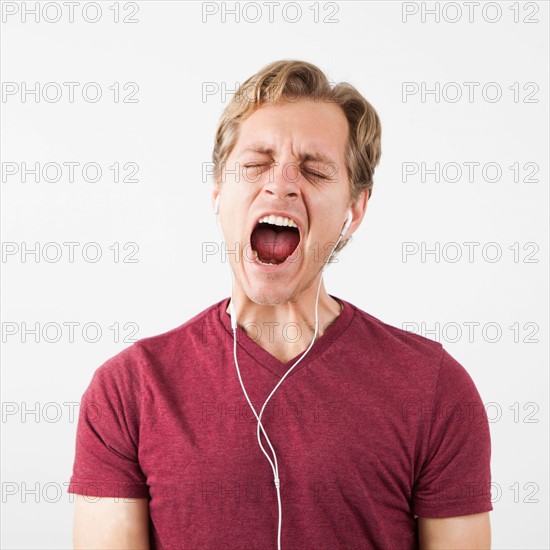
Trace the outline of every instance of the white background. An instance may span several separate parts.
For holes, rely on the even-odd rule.
[[[70,548],[74,496],[65,493],[73,462],[78,406],[71,413],[99,365],[130,344],[124,323],[136,323],[138,339],[172,329],[230,293],[229,269],[217,256],[203,262],[202,243],[220,242],[209,202],[211,183],[203,178],[203,163],[209,163],[217,121],[231,94],[204,95],[204,89],[232,89],[269,62],[287,57],[315,62],[333,82],[349,81],[363,93],[379,112],[383,129],[383,152],[366,218],[350,244],[325,274],[327,290],[392,325],[441,329],[424,335],[437,340],[471,373],[491,421],[493,490],[492,535],[494,549],[549,548],[548,526],[548,3],[494,2],[492,7],[475,6],[471,22],[466,5],[440,3],[440,20],[422,10],[435,8],[435,2],[319,2],[320,22],[314,22],[313,2],[301,2],[301,17],[293,7],[275,7],[273,23],[263,3],[248,8],[238,24],[230,13],[222,20],[222,6],[204,22],[201,2],[140,2],[135,23],[114,22],[113,2],[100,2],[102,17],[95,23],[85,22],[81,5],[75,8],[73,24],[63,4],[59,22],[22,20],[22,3],[12,16],[13,3],[3,3],[1,78],[19,87],[18,94],[2,94],[2,158],[4,173],[13,164],[99,162],[104,174],[96,184],[83,181],[79,167],[71,184],[66,172],[57,183],[5,174],[2,183],[2,335],[2,548]],[[459,163],[465,172],[459,181],[434,181],[434,175],[401,177],[405,163]],[[20,95],[23,82],[30,89],[37,83],[59,82],[64,93],[57,103]],[[457,82],[464,96],[454,103],[456,85],[448,85],[438,100],[418,93],[403,99],[403,83],[430,87]],[[57,263],[20,255],[22,246],[31,247],[58,242],[64,252]],[[137,82],[137,103],[114,102],[110,85]],[[112,164],[138,163],[137,183],[113,182]],[[111,245],[137,242],[137,263],[115,262]],[[401,255],[405,242],[441,250],[441,256]],[[104,94],[95,104],[81,97],[84,83],[98,82]],[[104,255],[96,264],[82,258],[83,244],[98,242]],[[97,323],[103,331],[98,343],[87,342],[81,331],[85,323]],[[495,163],[503,170],[499,181],[486,181],[480,168],[487,163]],[[491,103],[481,92],[490,81],[502,89],[502,99]],[[53,323],[45,334],[21,336],[24,325]],[[55,343],[56,327],[78,322],[72,343],[66,328]],[[72,264],[63,242],[80,242]],[[63,82],[79,82],[72,104]],[[464,162],[481,163],[470,182]],[[479,243],[470,263],[465,242]],[[120,17],[129,16],[132,4],[120,3]],[[471,103],[464,82],[477,82]],[[529,182],[525,163],[539,167]],[[518,183],[509,166],[520,166]],[[119,341],[110,327],[121,324]],[[470,339],[467,323],[478,323]],[[508,88],[518,82],[519,97]],[[55,5],[45,18],[56,19]],[[503,257],[490,262],[499,247]],[[95,17],[93,6],[85,15]]]

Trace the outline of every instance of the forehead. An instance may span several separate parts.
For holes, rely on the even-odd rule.
[[[349,130],[349,125],[342,108],[334,102],[306,100],[292,101],[284,100],[280,102],[265,104],[260,107],[240,125],[238,138],[234,150],[237,155],[256,150],[260,152],[282,152],[287,149],[297,156],[311,155],[328,157],[334,160],[344,160]]]

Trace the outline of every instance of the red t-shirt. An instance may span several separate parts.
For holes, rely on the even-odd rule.
[[[278,456],[281,484],[283,549],[417,549],[417,516],[448,517],[491,511],[490,435],[488,421],[480,395],[467,371],[436,342],[384,323],[339,297],[344,310],[275,392],[261,419]],[[240,388],[233,357],[233,340],[226,298],[169,332],[137,341],[98,368],[81,400],[74,467],[68,492],[105,497],[149,497],[152,549],[276,549],[278,510],[272,470],[257,444],[255,419]],[[238,327],[237,354],[243,382],[257,412],[273,388],[299,356],[284,365]]]

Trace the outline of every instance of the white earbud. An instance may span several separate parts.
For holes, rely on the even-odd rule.
[[[342,236],[345,234],[352,222],[353,216],[353,215],[351,208],[348,212],[348,216],[344,226],[342,230],[340,235]]]
[[[217,216],[219,212],[219,201],[220,195],[218,195],[215,202],[214,210],[214,214]]]

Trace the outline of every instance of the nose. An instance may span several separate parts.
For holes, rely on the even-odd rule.
[[[272,197],[284,199],[290,198],[295,199],[300,195],[301,170],[299,163],[294,161],[278,162],[273,166],[264,185],[264,193]]]

